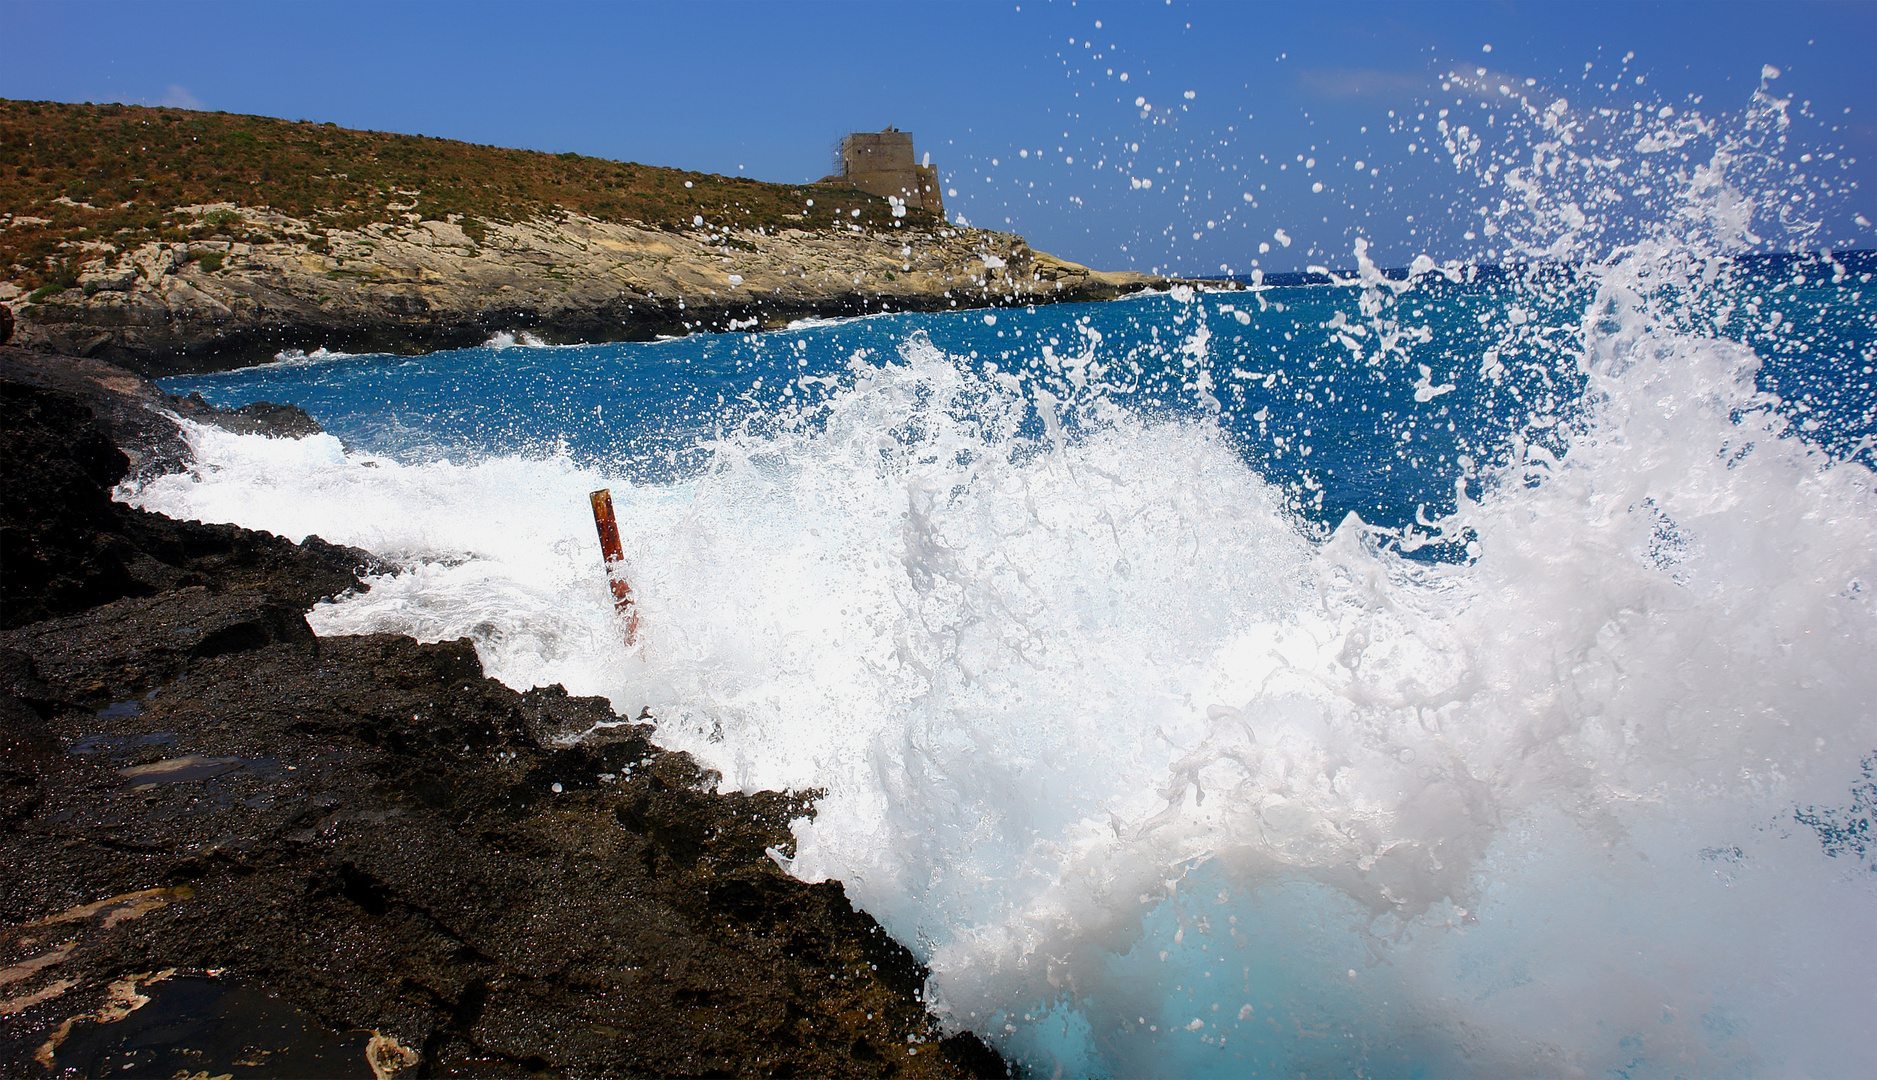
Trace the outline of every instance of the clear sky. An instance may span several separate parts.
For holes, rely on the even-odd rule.
[[[1473,254],[1456,233],[1426,224],[1450,208],[1460,183],[1388,127],[1387,113],[1443,104],[1442,76],[1480,66],[1578,106],[1684,105],[1697,95],[1710,116],[1744,109],[1767,63],[1783,69],[1777,89],[1804,104],[1793,138],[1831,159],[1849,193],[1824,208],[1828,244],[1877,247],[1877,232],[1855,220],[1877,218],[1877,3],[1102,3],[1034,0],[972,3],[121,3],[0,0],[0,97],[162,103],[645,162],[794,182],[822,177],[842,133],[897,125],[940,167],[949,211],[976,225],[1020,231],[1038,248],[1104,268],[1243,272],[1280,227],[1297,241],[1262,255],[1265,270],[1347,264],[1354,232],[1371,237],[1384,264]],[[1356,180],[1355,159],[1387,171]]]

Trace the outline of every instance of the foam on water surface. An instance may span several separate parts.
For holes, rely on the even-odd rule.
[[[1876,1054],[1877,866],[1866,844],[1877,723],[1877,515],[1864,406],[1839,404],[1828,423],[1763,389],[1761,353],[1726,324],[1757,291],[1722,266],[1741,229],[1742,139],[1719,138],[1653,230],[1635,227],[1576,274],[1482,286],[1388,281],[1367,265],[1350,286],[1164,297],[1094,308],[878,319],[800,328],[739,343],[761,368],[684,343],[554,351],[535,388],[544,430],[446,455],[422,438],[345,448],[332,436],[285,443],[191,428],[200,466],[128,495],[147,508],[359,544],[407,567],[311,614],[317,631],[473,638],[490,674],[516,687],[555,682],[657,715],[660,739],[720,769],[726,786],[825,789],[781,864],[804,879],[831,877],[931,966],[933,1007],[1047,1075],[1380,1074],[1854,1075]],[[662,399],[689,435],[653,438],[609,419],[633,394],[578,380],[623,358],[690,380]],[[614,624],[584,495],[611,486],[645,634],[628,653]],[[1531,250],[1582,256],[1605,224],[1543,185],[1540,162],[1524,215],[1501,219]],[[461,395],[476,368],[435,358],[283,370],[276,378],[398,380],[423,367]],[[1868,305],[1834,292],[1844,340],[1868,387]]]

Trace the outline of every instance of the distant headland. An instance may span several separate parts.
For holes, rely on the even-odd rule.
[[[552,342],[637,340],[695,331],[771,328],[802,317],[1109,298],[1165,282],[1137,273],[1103,273],[1032,250],[1020,236],[946,222],[935,166],[914,162],[911,135],[893,130],[849,135],[842,144],[840,173],[813,184],[787,185],[566,154],[551,154],[261,117],[154,107],[0,101],[0,302],[13,314],[15,346],[108,360],[151,375],[222,369],[266,361],[284,349],[413,352],[480,344],[494,333],[527,331]]]

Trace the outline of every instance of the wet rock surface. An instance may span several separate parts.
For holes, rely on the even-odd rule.
[[[297,406],[258,402],[232,409],[218,409],[195,393],[185,396],[169,395],[142,376],[102,360],[0,347],[0,381],[67,393],[91,411],[103,439],[127,455],[130,478],[140,480],[181,469],[191,460],[188,444],[171,415],[241,433],[301,437],[321,432],[319,425]]]
[[[188,452],[172,421],[146,407],[147,384],[120,371],[118,390],[76,375],[103,399],[96,407],[58,384],[69,373],[51,364],[33,368],[34,383],[8,377],[9,350],[0,350],[0,558],[5,560],[0,580],[0,630],[81,611],[124,597],[144,597],[186,586],[250,589],[303,610],[317,600],[355,585],[354,572],[377,567],[371,555],[310,538],[299,545],[268,533],[177,520],[112,503],[109,492],[132,468],[118,442],[132,446],[145,463]]]
[[[919,1000],[925,972],[832,882],[808,885],[781,873],[768,851],[790,851],[789,820],[812,813],[812,793],[714,794],[714,775],[650,742],[651,728],[553,686],[518,694],[485,677],[467,640],[426,645],[398,636],[315,638],[302,615],[313,601],[358,585],[364,553],[225,527],[174,522],[108,502],[128,464],[73,394],[0,378],[5,607],[0,639],[0,1075],[849,1076],[1004,1075],[1005,1063],[972,1036],[945,1038]]]

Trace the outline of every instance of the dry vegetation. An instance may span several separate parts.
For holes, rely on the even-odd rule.
[[[320,250],[326,228],[355,229],[374,220],[451,219],[479,243],[486,221],[519,221],[568,209],[607,221],[690,229],[696,216],[719,228],[823,228],[839,221],[879,227],[930,225],[932,220],[915,211],[896,221],[885,200],[841,187],[780,184],[579,156],[499,148],[437,138],[351,130],[328,124],[167,108],[0,100],[0,272],[0,278],[43,294],[74,286],[82,253],[103,244],[124,251],[153,239],[299,240]],[[246,231],[237,214],[183,209],[219,203],[266,208],[314,224],[311,232],[278,237]]]

